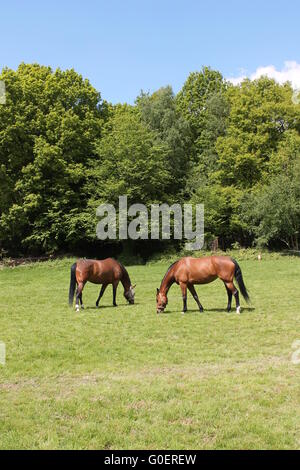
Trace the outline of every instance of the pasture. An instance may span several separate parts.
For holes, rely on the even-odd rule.
[[[227,294],[221,281],[196,288],[205,310],[202,315],[188,293],[188,313],[181,315],[182,303],[180,288],[174,284],[169,293],[169,302],[165,314],[157,315],[155,309],[155,292],[170,262],[160,262],[143,266],[127,266],[132,282],[137,284],[135,306],[128,305],[123,297],[122,285],[118,287],[117,308],[112,308],[112,287],[106,290],[99,309],[94,308],[100,287],[88,283],[83,292],[85,310],[78,313],[68,307],[68,294],[71,259],[7,268],[0,270],[1,303],[0,314],[0,340],[6,344],[6,365],[0,365],[0,449],[46,449],[50,448],[65,449],[245,449],[300,448],[300,365],[291,363],[292,343],[300,337],[300,259],[286,256],[267,257],[260,262],[255,259],[238,259],[253,303],[249,308],[241,297],[242,314],[226,313]]]

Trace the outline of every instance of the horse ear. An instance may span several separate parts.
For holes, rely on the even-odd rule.
[[[157,287],[157,294],[159,294],[159,289]]]
[[[131,286],[133,289],[136,287],[136,284],[135,284]]]

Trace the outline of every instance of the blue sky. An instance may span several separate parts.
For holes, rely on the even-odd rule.
[[[300,0],[259,0],[198,1],[194,0],[145,0],[107,0],[63,1],[9,0],[0,2],[0,68],[7,66],[15,69],[20,62],[35,62],[65,69],[72,67],[88,79],[101,93],[102,97],[114,103],[126,101],[132,103],[141,90],[152,91],[169,83],[176,93],[182,86],[189,73],[200,69],[202,65],[208,65],[221,71],[225,77],[237,77],[254,74],[259,67],[273,66],[274,72],[288,71],[289,65],[284,62],[289,61],[295,77],[300,80]]]

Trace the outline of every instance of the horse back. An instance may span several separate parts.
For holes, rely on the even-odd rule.
[[[212,256],[212,261],[215,267],[216,272],[218,276],[221,280],[226,281],[232,282],[234,275],[235,269],[235,265],[231,258],[227,256]]]
[[[219,277],[222,279],[234,274],[234,264],[230,258],[225,256],[208,256],[200,258],[186,257],[179,260],[174,269],[175,279],[177,283],[204,284],[212,282]]]
[[[122,275],[122,269],[120,265],[117,261],[112,258],[108,258],[103,260],[90,260],[84,259],[77,262],[76,274],[77,282],[84,282],[88,281],[97,284],[108,284],[121,279]]]

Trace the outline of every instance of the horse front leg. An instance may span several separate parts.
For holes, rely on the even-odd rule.
[[[185,283],[180,282],[181,292],[182,290],[183,307],[182,313],[184,314],[187,310],[187,284]]]
[[[200,312],[203,312],[203,307],[200,301],[199,300],[198,296],[193,284],[188,284],[188,286],[187,286],[189,290],[197,304]]]
[[[119,281],[113,283],[113,306],[115,307],[117,306],[116,301],[116,296],[117,290],[118,282]]]
[[[104,293],[107,286],[107,284],[103,284],[100,291],[98,298],[96,302],[96,307],[98,308],[100,300]]]

